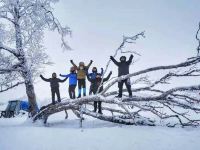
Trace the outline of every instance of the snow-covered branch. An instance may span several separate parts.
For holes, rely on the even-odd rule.
[[[0,93],[7,91],[16,87],[20,85],[24,84],[24,82],[17,82],[17,83],[13,85],[11,83],[11,85],[4,89],[3,88],[1,84],[1,87]]]
[[[19,56],[19,53],[17,53],[16,49],[12,48],[9,47],[4,45],[0,42],[0,51],[3,50],[7,51],[17,57]]]
[[[130,37],[126,36],[123,36],[123,38],[122,42],[118,48],[116,49],[114,54],[113,57],[116,57],[119,52],[124,53],[130,53],[130,51],[126,52],[128,51],[123,51],[124,48],[126,44],[131,43],[133,43],[141,37],[145,38],[145,34],[144,36],[145,31],[144,31],[142,32],[141,32],[135,35]],[[102,77],[103,78],[107,71],[111,61],[110,59],[107,63],[103,74]],[[131,51],[131,53],[135,54],[140,56],[140,54],[134,51]],[[102,81],[100,85],[104,84],[103,83]],[[99,92],[99,89],[98,90]]]
[[[198,42],[197,52],[197,56],[199,56],[200,48],[200,38],[197,36],[200,36],[199,34],[200,30],[200,23],[199,21],[198,31],[197,29],[196,35],[196,39]]]
[[[123,76],[120,77],[116,79],[107,85],[102,92],[103,95],[111,86],[120,81],[128,78],[140,75],[151,72],[155,71],[164,70],[175,69],[191,66],[196,64],[200,62],[200,57],[196,57],[194,58],[186,61],[175,65],[163,66],[159,66],[146,69],[133,73]]]

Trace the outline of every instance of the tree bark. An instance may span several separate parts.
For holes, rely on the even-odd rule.
[[[30,68],[28,66],[28,61],[27,61],[25,53],[23,49],[22,35],[19,22],[20,17],[19,14],[19,8],[15,7],[14,10],[15,28],[16,44],[16,48],[18,52],[19,56],[17,57],[21,65],[22,70],[21,72],[23,77],[25,81],[25,84],[26,92],[30,106],[30,110],[31,116],[34,116],[37,112],[37,106],[35,93],[34,88],[31,72]]]

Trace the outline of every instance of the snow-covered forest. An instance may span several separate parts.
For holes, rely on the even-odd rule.
[[[198,16],[200,3],[196,0],[192,0],[190,4],[186,2],[168,2],[151,0],[151,2],[135,2],[128,0],[124,2],[116,1],[90,1],[85,2],[68,0],[0,0],[0,92],[1,96],[0,105],[0,149],[32,149],[115,149],[171,149],[188,149],[193,150],[199,147],[198,139],[200,135],[199,129],[200,123],[200,59],[199,55],[200,47],[200,21]]]

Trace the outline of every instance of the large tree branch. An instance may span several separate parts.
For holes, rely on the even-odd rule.
[[[112,86],[116,83],[122,80],[135,76],[140,75],[146,73],[152,72],[153,71],[164,70],[175,69],[179,68],[186,67],[196,64],[200,62],[200,57],[196,57],[190,60],[186,60],[188,61],[184,62],[174,65],[164,66],[160,66],[154,67],[139,71],[134,73],[119,77],[107,85],[101,93],[101,94],[105,94],[106,91]]]
[[[12,23],[12,24],[16,24],[15,23],[13,19],[8,17],[7,13],[9,12],[5,11],[0,11],[0,18],[4,19]]]
[[[19,53],[17,53],[16,49],[12,48],[9,47],[4,45],[0,42],[0,50],[4,50],[12,54],[16,57],[19,57]]]

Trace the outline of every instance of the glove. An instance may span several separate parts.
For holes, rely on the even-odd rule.
[[[110,59],[113,59],[113,56],[110,56]]]
[[[70,60],[71,63],[73,63],[73,60]]]
[[[132,53],[131,56],[132,57],[134,57]]]
[[[110,71],[110,74],[112,74],[112,71]]]
[[[90,60],[90,62],[93,62],[93,60]]]
[[[42,77],[42,75],[39,76]]]
[[[61,76],[61,74],[58,75]]]

